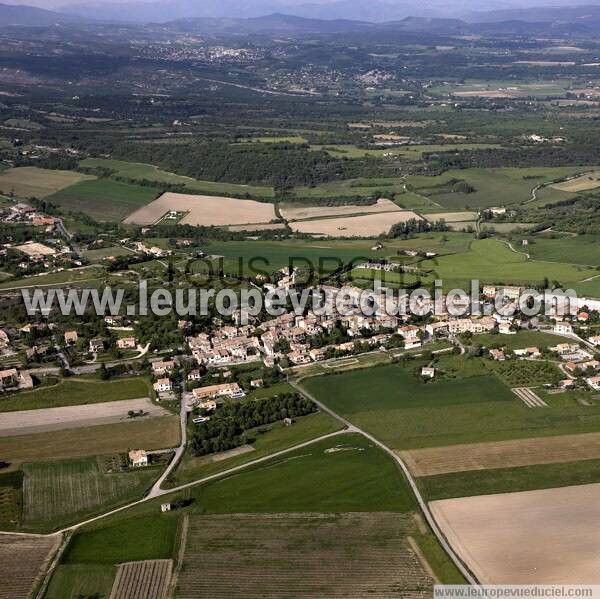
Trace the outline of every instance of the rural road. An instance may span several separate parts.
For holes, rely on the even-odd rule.
[[[357,432],[363,435],[373,443],[392,457],[400,467],[430,527],[437,538],[440,544],[464,577],[471,585],[478,586],[478,582],[455,552],[438,526],[426,502],[423,498],[408,468],[402,459],[391,449],[367,432],[357,427],[347,420],[323,404],[296,382],[290,381],[290,385],[295,388],[298,392],[315,403],[322,410],[341,421],[348,427],[348,432]]]
[[[175,450],[175,454],[167,467],[159,478],[152,487],[146,498],[151,499],[160,496],[162,492],[161,486],[178,464],[184,453],[187,445],[187,400],[182,396],[180,403],[180,433],[181,439],[179,447]]]

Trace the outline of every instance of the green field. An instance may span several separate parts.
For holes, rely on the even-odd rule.
[[[97,282],[103,277],[104,271],[99,268],[85,268],[69,269],[58,272],[23,278],[6,280],[0,283],[0,289],[20,288],[55,285],[56,286],[68,285],[85,282],[86,286],[90,286],[94,281]]]
[[[84,251],[83,254],[84,257],[91,262],[100,261],[112,256],[114,257],[123,256],[133,256],[132,252],[128,250],[123,247],[117,246],[110,246],[104,248]]]
[[[550,409],[529,409],[493,374],[479,374],[486,366],[479,360],[466,360],[460,356],[439,357],[437,367],[454,377],[423,383],[414,375],[414,368],[392,365],[304,380],[303,385],[307,390],[335,411],[369,432],[394,449],[405,449],[566,434],[600,431],[600,402],[585,407],[567,395],[543,396]]]
[[[274,197],[274,192],[272,188],[266,187],[196,180],[189,177],[179,175],[165,171],[153,165],[106,159],[88,158],[80,163],[82,167],[95,168],[99,167],[113,170],[118,177],[135,180],[146,180],[161,183],[179,185],[183,185],[191,192],[243,195],[248,194],[258,197]]]
[[[63,189],[83,181],[92,181],[94,177],[71,171],[52,170],[33,167],[17,167],[0,172],[0,193],[13,194],[18,197],[27,199],[31,197],[44,198]]]
[[[249,435],[256,439],[252,446],[255,450],[216,462],[209,456],[196,458],[188,450],[169,482],[169,486],[174,486],[202,478],[293,446],[340,429],[342,424],[327,414],[320,412],[295,419],[293,426],[287,427],[281,422],[261,427],[255,431],[248,431]]]
[[[539,489],[596,483],[600,483],[600,460],[584,460],[576,462],[534,465],[530,466],[460,472],[424,477],[417,479],[418,484],[422,492],[428,501],[458,497],[534,490]]]
[[[108,599],[116,573],[115,567],[110,565],[85,564],[85,565],[79,564],[75,565],[59,565],[52,576],[51,582],[45,595],[45,599],[80,599],[84,598]]]
[[[0,529],[5,530],[13,530],[19,527],[22,517],[22,486],[23,474],[20,470],[13,472],[0,474]]]
[[[158,475],[158,471],[154,468],[138,469],[128,472],[105,473],[95,458],[76,459],[23,465],[22,469],[24,473],[23,490],[23,519],[25,527],[32,529],[51,530],[98,512],[107,511],[112,507],[138,499]]]
[[[508,350],[521,349],[531,347],[536,347],[542,349],[554,346],[561,342],[561,337],[548,333],[537,331],[528,331],[522,330],[513,335],[489,334],[478,335],[473,338],[472,343],[488,348],[502,347]]]
[[[506,168],[492,169],[476,168],[447,171],[441,175],[431,177],[423,176],[411,176],[407,178],[408,189],[415,191],[447,209],[483,208],[511,204],[521,204],[531,199],[532,189],[542,183],[563,178],[576,173],[587,171],[590,167],[566,167]],[[462,193],[454,190],[452,180],[464,181],[475,190],[470,193]]]
[[[483,284],[505,283],[526,285],[540,283],[546,277],[551,281],[557,280],[563,285],[571,285],[595,274],[589,267],[553,262],[529,260],[525,254],[513,252],[505,243],[496,239],[473,240],[468,251],[448,256],[441,256],[431,260],[425,260],[418,265],[423,269],[435,271],[435,277],[443,280],[445,289],[456,287],[469,290],[471,280],[478,280]]]
[[[140,377],[108,381],[77,379],[62,379],[53,385],[43,386],[35,390],[18,393],[0,398],[0,412],[42,409],[47,408],[105,402],[149,397],[149,384],[145,378]]]
[[[424,153],[458,151],[467,150],[490,149],[502,147],[498,144],[470,143],[452,144],[428,144],[393,146],[386,148],[361,148],[355,145],[348,144],[328,145],[317,145],[311,146],[311,149],[318,150],[325,150],[331,155],[337,158],[354,158],[373,157],[384,158],[389,156],[400,157],[416,160],[420,160]]]
[[[549,362],[531,361],[517,361],[511,360],[504,362],[496,362],[490,363],[490,368],[495,371],[498,375],[506,384],[512,388],[541,386],[545,384],[551,384],[556,385],[564,376],[557,366]]]
[[[106,179],[101,179],[92,181],[84,181],[71,186],[51,196],[48,200],[64,209],[78,212],[82,212],[99,221],[117,221],[121,220],[140,207],[147,204],[156,198],[160,192],[156,189],[123,183]]]
[[[554,262],[566,262],[574,264],[579,264],[597,267],[600,263],[600,235],[580,235],[566,236],[568,235],[555,238],[543,236],[535,236],[523,250],[530,254],[533,259]]]

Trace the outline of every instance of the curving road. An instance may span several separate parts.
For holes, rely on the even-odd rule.
[[[404,462],[395,452],[369,433],[362,429],[354,425],[349,421],[332,410],[317,399],[296,382],[290,381],[290,385],[294,387],[298,392],[315,403],[321,409],[344,423],[348,427],[348,431],[357,432],[363,435],[393,458],[400,467],[432,531],[437,538],[440,544],[469,584],[477,586],[479,583],[455,552],[438,526],[426,502],[423,498],[408,468]]]

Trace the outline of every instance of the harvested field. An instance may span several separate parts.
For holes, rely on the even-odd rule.
[[[30,242],[25,244],[13,247],[17,250],[29,256],[35,255],[39,255],[46,256],[53,255],[57,252],[54,249],[41,243],[35,242]]]
[[[595,189],[600,187],[600,172],[594,172],[592,173],[586,174],[552,185],[552,188],[562,191],[574,193]]]
[[[386,513],[353,513],[332,515],[312,514],[229,515],[191,518],[182,570],[178,578],[176,597],[180,599],[195,599],[199,597],[228,598],[233,596],[256,597],[430,597],[433,583],[407,541],[407,535],[416,528],[412,516]]]
[[[276,218],[273,204],[223,197],[169,193],[164,194],[154,201],[131,214],[124,222],[129,224],[148,225],[154,224],[164,215],[170,211],[175,211],[179,213],[188,213],[179,223],[192,225],[213,226],[238,225],[252,223],[268,223]]]
[[[15,469],[19,463],[47,461],[62,458],[112,454],[128,450],[134,447],[140,447],[148,450],[170,448],[177,446],[180,438],[179,417],[174,415],[168,417],[136,420],[123,423],[63,430],[29,435],[0,438],[0,454],[3,460],[10,464],[9,470]]]
[[[316,218],[331,217],[346,215],[369,214],[387,212],[396,212],[401,211],[400,207],[389,199],[379,199],[374,205],[355,205],[333,206],[320,206],[296,207],[292,204],[288,207],[281,207],[281,215],[288,221],[301,220]]]
[[[0,535],[0,599],[28,599],[31,591],[38,579],[42,574],[60,543],[60,536],[51,537],[10,535]]]
[[[172,560],[146,560],[148,561],[131,562],[118,565],[116,578],[109,599],[162,599],[166,597],[172,571]]]
[[[36,167],[19,167],[10,169],[0,174],[0,192],[7,194],[13,191],[16,196],[25,198],[34,197],[43,198],[83,180],[92,180],[96,178],[71,171],[65,171],[41,169]]]
[[[258,224],[236,225],[227,227],[228,230],[236,232],[243,231],[258,231],[273,230],[277,230],[286,229],[285,224],[281,223],[264,223],[262,224]]]
[[[422,220],[417,214],[411,211],[394,212],[342,218],[335,218],[297,222],[290,224],[292,230],[303,233],[336,237],[373,237],[388,233],[394,224],[406,222],[411,219]]]
[[[572,462],[581,460],[600,459],[600,433],[588,433],[584,434],[472,444],[410,450],[399,452],[413,474],[418,477],[466,471],[483,470],[545,464]]]
[[[450,543],[482,584],[600,584],[600,536],[594,523],[600,520],[600,483],[560,488],[436,501],[429,503],[434,517]]]
[[[60,407],[41,410],[30,410],[4,413],[0,422],[0,437],[7,437],[48,432],[73,428],[96,426],[113,423],[125,422],[129,420],[128,411],[142,411],[146,414],[143,418],[147,419],[172,415],[167,410],[153,403],[146,398],[85,405]]]
[[[446,221],[448,223],[456,223],[461,222],[476,221],[478,218],[478,212],[445,212],[443,213],[430,213],[425,215],[426,220],[430,222],[434,222],[442,220]]]

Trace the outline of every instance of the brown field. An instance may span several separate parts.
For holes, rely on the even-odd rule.
[[[399,452],[412,473],[419,477],[457,472],[526,466],[531,465],[572,462],[589,459],[600,459],[600,433],[587,433],[584,434],[472,444],[409,450]]]
[[[212,226],[237,225],[252,223],[268,223],[276,218],[273,204],[223,197],[169,193],[164,194],[149,204],[139,209],[129,216],[124,222],[129,224],[148,225],[154,224],[169,211],[174,211],[188,214],[179,222],[182,224]]]
[[[600,483],[552,489],[434,501],[430,505],[433,515],[450,543],[482,584],[600,584],[600,538],[596,524],[600,519]]]
[[[69,171],[48,170],[35,167],[17,167],[0,174],[0,192],[9,193],[13,191],[15,195],[24,198],[34,197],[42,198],[53,194],[80,181],[95,179],[95,177]]]
[[[562,191],[575,193],[595,189],[600,187],[600,172],[594,172],[589,174],[585,174],[566,181],[555,184],[550,187]]]
[[[29,535],[28,536],[3,534],[0,537],[0,599],[28,599],[34,586],[45,570],[50,560],[60,544],[60,536],[45,537]]]
[[[423,216],[430,222],[438,221],[443,219],[448,223],[475,221],[478,219],[478,212],[446,212],[442,213],[430,213]]]
[[[109,599],[165,599],[172,573],[172,560],[163,559],[124,563],[119,565],[116,576]]]
[[[334,237],[374,237],[388,233],[393,224],[405,222],[412,219],[422,220],[417,214],[411,211],[398,211],[400,212],[372,214],[361,216],[295,222],[290,225],[292,230],[304,233]]]
[[[44,256],[53,255],[57,252],[54,249],[41,243],[35,242],[30,242],[25,244],[13,247],[17,250],[29,256],[38,254]]]
[[[3,460],[10,464],[10,469],[14,469],[22,462],[38,462],[63,458],[113,454],[125,451],[135,447],[149,450],[171,448],[180,444],[179,416],[137,420],[120,424],[114,424],[12,437],[0,438],[0,454]]]
[[[274,230],[278,230],[285,229],[285,224],[281,223],[266,223],[262,224],[258,224],[236,225],[227,227],[227,230],[237,232],[242,231],[242,232],[246,231],[250,232],[257,231]]]
[[[523,64],[533,66],[546,66],[550,67],[565,66],[574,66],[576,63],[572,61],[543,61],[529,60],[531,61],[523,60],[515,61],[514,64]]]
[[[169,416],[171,413],[146,398],[93,404],[11,412],[3,414],[0,423],[0,437],[19,436],[68,429],[103,425],[128,421],[128,410],[136,411],[143,410],[147,415],[142,418],[146,419]]]
[[[361,514],[353,513],[340,515],[298,514],[199,516],[191,517],[182,571],[179,575],[175,597],[179,599],[246,597],[389,597],[423,598],[431,596],[433,580],[425,571],[407,540],[407,532],[416,528],[413,516],[384,513]]]
[[[461,97],[474,97],[497,98],[508,98],[517,97],[521,95],[520,90],[479,90],[475,91],[455,91],[453,95]]]
[[[350,205],[325,207],[293,207],[293,205],[281,208],[281,214],[287,221],[304,220],[314,218],[333,217],[337,216],[392,212],[402,211],[400,207],[389,199],[379,199],[376,204],[370,205]]]

